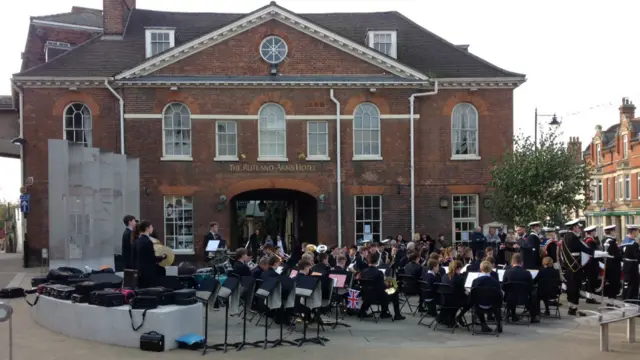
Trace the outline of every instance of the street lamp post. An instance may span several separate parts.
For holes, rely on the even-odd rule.
[[[536,150],[537,148],[537,144],[538,122],[538,117],[550,117],[553,119],[548,124],[554,127],[558,127],[560,124],[555,113],[553,114],[539,114],[537,108],[535,108],[535,120],[534,127],[535,125],[534,132],[534,142]]]

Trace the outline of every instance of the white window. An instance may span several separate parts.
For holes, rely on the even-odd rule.
[[[453,236],[454,242],[469,241],[470,236],[471,234],[477,226],[478,222],[478,195],[453,195],[452,199],[453,211]]]
[[[286,128],[285,111],[280,105],[273,103],[269,103],[262,106],[259,112],[259,160],[274,160],[287,161],[286,152]]]
[[[73,103],[68,105],[64,113],[64,139],[73,143],[82,144],[86,147],[92,147],[92,117],[90,109],[85,104],[79,103]]]
[[[353,130],[354,142],[354,160],[363,159],[381,159],[380,138],[380,112],[377,106],[372,103],[361,103],[356,108],[354,114]]]
[[[596,145],[596,164],[599,165],[601,164],[601,144],[599,143],[597,144]]]
[[[191,115],[190,111],[186,105],[179,103],[170,103],[165,108],[163,114],[163,129],[164,151],[164,157],[177,158],[182,158],[186,160],[190,160],[192,155],[191,150]]]
[[[626,159],[628,158],[628,135],[624,134],[626,135],[623,135],[623,145],[622,143],[623,149],[623,158]]]
[[[476,158],[479,156],[478,147],[478,113],[474,105],[467,103],[460,103],[455,106],[452,112],[452,159],[461,158]]]
[[[616,199],[619,200],[623,199],[623,180],[622,176],[616,176],[617,181],[616,190]]]
[[[165,196],[164,199],[165,245],[173,249],[177,252],[194,252],[193,200],[191,196]]]
[[[637,176],[637,191],[638,197],[640,200],[640,173],[638,173]]]
[[[355,205],[355,230],[356,244],[360,244],[362,240],[381,241],[381,235],[382,222],[381,215],[381,196],[377,195],[359,195],[354,197]]]
[[[603,183],[602,179],[599,179],[598,182],[597,196],[597,200],[598,202],[602,202],[603,200]]]
[[[634,221],[634,216],[625,216],[625,224],[635,224]]]
[[[368,45],[372,48],[384,54],[393,58],[397,58],[397,31],[370,31],[368,35]]]
[[[238,160],[237,149],[237,123],[234,121],[216,121],[216,160]]]
[[[145,37],[146,41],[146,57],[148,58],[165,51],[175,46],[175,29],[146,29],[146,33]]]
[[[328,123],[325,121],[309,121],[307,124],[307,143],[308,147],[307,152],[307,160],[329,160],[328,147]]]
[[[629,200],[630,200],[631,196],[631,190],[630,175],[625,175],[624,192],[624,199]]]

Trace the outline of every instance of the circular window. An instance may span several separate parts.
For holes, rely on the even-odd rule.
[[[275,36],[269,36],[263,40],[260,46],[260,53],[263,59],[267,62],[271,64],[277,64],[283,61],[287,55],[288,49],[287,45],[281,37]]]

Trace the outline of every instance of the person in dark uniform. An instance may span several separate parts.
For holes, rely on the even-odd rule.
[[[219,226],[217,222],[212,222],[208,225],[210,230],[204,237],[204,243],[205,249],[206,249],[208,242],[212,240],[217,240],[219,241],[218,250],[226,249],[227,248],[227,244],[225,240],[224,240],[219,232]]]
[[[233,273],[241,277],[247,276],[251,276],[251,270],[247,264],[250,260],[247,249],[243,248],[238,248],[235,253],[235,258],[236,260],[233,265]]]
[[[582,316],[586,315],[578,310],[580,295],[580,290],[584,276],[584,270],[581,264],[582,252],[592,256],[594,253],[580,238],[581,231],[579,223],[579,220],[572,220],[565,224],[569,229],[563,241],[560,255],[566,272],[567,290],[567,297],[569,304],[568,315],[574,316],[578,315]]]
[[[531,317],[531,323],[539,323],[539,303],[534,288],[534,283],[532,275],[528,270],[523,267],[522,255],[515,254],[512,258],[511,268],[505,271],[503,278],[503,284],[514,282],[524,283],[528,285],[529,301],[526,307]],[[508,316],[510,316],[515,323],[519,320],[516,314],[516,303],[520,294],[507,292],[505,293],[505,297],[507,304]]]
[[[141,235],[136,240],[132,250],[134,261],[134,266],[138,273],[138,288],[147,288],[156,286],[157,272],[157,264],[166,258],[166,254],[156,257],[153,244],[149,235],[153,232],[153,225],[148,221],[142,221],[138,226]]]
[[[122,235],[121,247],[122,259],[124,269],[133,269],[134,265],[132,257],[132,234],[136,225],[136,220],[134,216],[130,215],[126,215],[123,219],[123,222],[126,227]]]
[[[420,258],[419,254],[416,252],[412,252],[409,256],[409,262],[404,268],[404,274],[412,276],[416,281],[420,280],[422,275],[423,270],[421,265],[419,264]]]
[[[491,263],[487,261],[482,261],[479,267],[481,273],[472,283],[472,289],[478,287],[485,287],[494,288],[497,292],[502,293],[501,287],[499,281],[492,277],[493,269]],[[494,312],[490,318],[497,320],[497,331],[502,332],[501,304],[495,304]],[[482,332],[491,332],[492,330],[486,323],[484,312],[478,312],[477,314],[482,328]]]
[[[555,235],[555,229],[553,233],[547,233],[548,239],[545,244],[545,254],[552,259],[554,263],[557,263],[558,259],[557,260],[557,255],[558,241]]]
[[[528,224],[531,230],[531,231],[524,241],[524,246],[521,247],[520,252],[522,255],[523,261],[523,265],[525,269],[540,269],[540,261],[541,261],[539,253],[540,249],[540,240],[541,224],[539,221],[535,221]]]
[[[368,257],[368,262],[369,266],[361,272],[361,278],[370,281],[374,284],[376,297],[383,300],[383,312],[381,317],[391,317],[388,307],[389,302],[393,302],[394,314],[393,316],[394,320],[404,320],[405,318],[400,311],[398,292],[395,292],[392,296],[386,293],[387,284],[383,273],[377,269],[376,265],[379,260],[379,254],[375,253],[371,253]],[[360,312],[360,317],[366,317],[366,311],[368,310],[369,304],[363,302]]]
[[[318,273],[322,275],[320,276],[327,276],[330,272],[331,268],[329,264],[329,256],[327,253],[323,252],[317,255],[317,259],[318,263],[317,263],[312,267],[311,272],[312,273]]]
[[[601,283],[599,280],[600,268],[599,261],[597,258],[591,257],[584,267],[584,275],[586,282],[586,303],[591,304],[601,304],[593,298],[593,294],[597,294]],[[599,242],[595,239],[597,226],[593,225],[584,229],[585,237],[585,242],[590,249],[594,252],[599,249]]]
[[[605,283],[604,296],[610,299],[615,299],[620,293],[621,288],[622,262],[623,260],[621,251],[617,244],[615,231],[616,229],[616,225],[610,225],[604,227],[605,236],[603,240],[603,247],[610,257],[605,260]],[[614,304],[607,304],[607,306],[611,306]]]
[[[253,257],[253,261],[256,262],[259,256],[258,251],[261,245],[260,234],[260,232],[257,228],[254,233],[249,238],[249,240],[247,248],[249,248]]]
[[[639,272],[640,246],[637,239],[640,225],[627,225],[628,233],[622,244],[623,262],[623,268],[624,278],[627,283],[627,287],[623,293],[623,300],[638,300],[640,276]]]

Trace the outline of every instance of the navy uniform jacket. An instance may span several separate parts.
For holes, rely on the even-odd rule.
[[[412,262],[407,264],[404,268],[404,274],[412,276],[415,280],[420,280],[422,275],[422,266],[414,262]]]
[[[133,269],[135,265],[132,256],[132,229],[126,228],[123,233],[122,238],[122,255],[124,263],[124,269]]]

